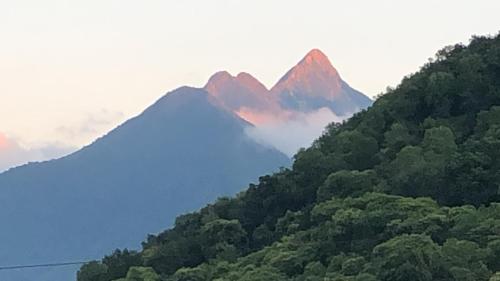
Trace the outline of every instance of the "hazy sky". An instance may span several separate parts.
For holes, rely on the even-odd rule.
[[[311,48],[319,48],[327,54],[344,79],[355,88],[370,96],[380,93],[389,85],[395,86],[404,75],[414,72],[443,46],[459,42],[467,42],[472,34],[496,34],[500,28],[500,0],[462,1],[458,0],[422,1],[371,1],[211,0],[188,0],[178,1],[156,0],[88,0],[82,1],[44,0],[0,1],[0,140],[3,136],[27,149],[55,146],[80,146],[89,142],[124,120],[137,114],[167,91],[182,85],[202,86],[213,72],[224,69],[234,74],[243,71],[248,71],[270,87]]]

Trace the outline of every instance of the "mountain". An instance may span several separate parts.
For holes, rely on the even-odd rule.
[[[127,121],[90,145],[64,158],[47,162],[35,163],[12,169],[0,175],[0,223],[3,227],[0,233],[0,261],[1,265],[49,263],[53,262],[83,260],[97,257],[116,248],[129,247],[136,248],[147,233],[154,233],[171,224],[176,215],[195,209],[221,196],[235,194],[261,174],[289,165],[289,158],[276,150],[261,146],[245,135],[244,130],[251,125],[220,105],[203,89],[183,87],[167,94],[138,116]],[[0,280],[37,280],[56,281],[71,280],[75,273],[75,267],[63,270],[0,271]]]
[[[236,77],[225,71],[221,71],[214,74],[203,88],[208,92],[226,108],[232,111],[242,118],[255,125],[265,123],[272,121],[280,116],[282,111],[277,99],[271,95],[268,89],[260,82],[255,78],[249,74],[244,72],[239,73]]]
[[[241,72],[237,76],[233,76],[225,71],[220,71],[211,76],[204,89],[221,101],[224,106],[230,110],[235,111],[239,111],[242,107],[250,108],[265,109],[270,107],[271,100],[267,88],[254,77],[247,73]]]
[[[377,99],[372,107],[355,115],[344,123],[328,127],[325,133],[310,147],[298,153],[291,169],[284,169],[277,173],[261,177],[257,185],[253,185],[236,197],[221,199],[195,212],[179,216],[174,227],[146,240],[141,252],[115,252],[101,260],[85,264],[78,273],[78,281],[142,280],[193,281],[226,280],[230,281],[341,280],[401,281],[414,280],[470,280],[491,281],[500,280],[500,163],[500,35],[493,37],[473,37],[468,46],[458,44],[439,51],[433,61],[426,64],[417,72],[403,79],[401,84]]]
[[[299,116],[313,112],[323,108],[327,108],[337,115],[346,117],[366,108],[372,104],[372,100],[363,94],[351,88],[340,76],[327,57],[319,49],[313,49],[295,66],[282,77],[270,91],[262,83],[248,73],[243,72],[234,77],[226,71],[217,72],[208,81],[204,88],[226,108],[234,112],[242,118],[257,126],[270,123],[282,123],[295,119]]]
[[[323,107],[330,108],[336,115],[349,115],[366,108],[372,104],[371,100],[360,92],[353,89],[343,80],[324,53],[317,49],[313,49],[295,66],[286,73],[276,84],[270,91],[279,100],[282,107],[289,110],[305,112],[313,111]]]
[[[368,107],[372,104],[372,100],[352,88],[340,78],[338,73],[327,58],[321,51],[315,49],[310,52],[294,67],[270,90],[250,74],[242,72],[234,77],[226,71],[219,71],[211,77],[204,87],[221,105],[256,126],[247,130],[247,134],[264,144],[276,148],[292,157],[301,148],[309,146],[323,131],[325,126],[333,122],[340,122],[355,113]]]
[[[282,79],[271,91],[250,74],[242,72],[235,76],[223,71],[213,75],[203,89],[182,87],[166,95],[138,116],[126,122],[92,144],[66,157],[56,160],[22,166],[0,174],[0,201],[3,211],[0,215],[0,224],[10,227],[0,233],[0,261],[4,264],[31,264],[95,258],[115,248],[134,247],[148,233],[154,233],[171,224],[176,215],[196,209],[220,196],[233,195],[259,176],[289,164],[289,158],[272,147],[279,147],[262,139],[270,135],[279,136],[278,140],[293,144],[293,139],[299,139],[300,146],[316,137],[330,119],[326,120],[315,115],[309,120],[306,115],[319,108],[344,108],[344,94],[357,101],[343,92],[316,105],[293,108],[283,101],[287,88],[283,86],[283,94],[276,92],[280,84],[302,90],[301,95],[289,96],[293,103],[302,105],[305,101],[317,100],[319,96],[326,93],[340,77],[322,73],[333,68],[326,58],[321,58],[313,51],[290,72],[294,79]],[[74,266],[66,270],[36,271],[36,280],[66,280],[76,271]],[[0,271],[0,279],[17,281],[34,278],[33,271]],[[371,101],[362,95],[368,102],[355,104],[350,108],[339,112],[348,114],[367,106]],[[256,129],[271,124],[262,134]],[[286,150],[293,153],[299,149],[298,145]],[[307,87],[312,83],[318,83],[317,87]],[[310,67],[306,67],[309,60],[313,60]]]

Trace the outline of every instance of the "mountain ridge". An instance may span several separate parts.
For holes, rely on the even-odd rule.
[[[397,281],[418,280],[437,280],[448,281],[463,280],[494,281],[500,279],[500,195],[498,189],[500,178],[500,91],[500,35],[493,37],[473,37],[468,46],[458,44],[439,51],[435,59],[378,98],[373,106],[356,114],[341,124],[333,124],[309,147],[296,154],[292,167],[271,175],[262,176],[257,185],[250,185],[246,191],[233,198],[222,198],[196,212],[178,216],[174,227],[146,240],[141,251],[129,253],[115,252],[98,261],[84,265],[79,272],[77,281],[130,281],[142,278],[146,280],[189,281],[226,280],[230,281],[343,280]]]
[[[371,99],[351,87],[343,80],[338,72],[324,53],[318,49],[313,49],[301,60],[284,75],[271,89],[271,93],[279,99],[282,107],[286,109],[309,112],[324,107],[330,108],[334,114],[341,116],[345,115],[348,116],[358,111],[366,108],[372,104]]]
[[[147,233],[153,233],[173,222],[174,215],[195,209],[220,196],[232,196],[248,183],[256,180],[257,176],[289,165],[291,159],[271,146],[261,144],[247,135],[247,129],[259,125],[259,118],[264,123],[285,120],[303,113],[301,108],[295,111],[282,108],[281,101],[267,88],[250,74],[242,72],[235,76],[225,72],[218,72],[211,77],[204,89],[183,86],[167,93],[137,116],[130,119],[78,151],[60,159],[21,166],[0,174],[0,203],[4,211],[0,216],[0,223],[11,226],[0,234],[0,248],[8,250],[0,254],[0,259],[13,264],[29,259],[35,263],[42,262],[47,258],[78,259],[81,255],[93,257],[113,248],[131,247]],[[0,272],[0,278],[14,281],[33,278],[23,272]],[[66,280],[73,268],[55,275],[38,275],[38,280]],[[17,202],[25,203],[19,207]]]
[[[311,49],[296,65],[286,72],[270,90],[254,77],[246,72],[240,72],[236,77],[225,71],[220,71],[211,76],[204,88],[215,97],[245,120],[258,125],[273,122],[288,120],[299,113],[308,113],[324,107],[329,108],[335,114],[341,116],[348,116],[371,105],[372,101],[360,92],[353,89],[342,79],[325,54],[320,49]]]
[[[0,233],[0,260],[7,264],[36,263],[62,259],[71,260],[97,256],[118,247],[138,248],[141,239],[148,233],[154,233],[173,222],[175,215],[194,209],[220,196],[235,194],[250,182],[255,181],[261,173],[289,165],[289,158],[277,150],[258,144],[245,134],[245,128],[252,125],[212,101],[206,90],[189,87],[182,87],[168,93],[137,116],[128,120],[104,136],[78,151],[60,159],[21,166],[0,174],[0,204],[4,210],[0,214],[0,224],[10,226]],[[75,271],[75,267],[70,267],[54,273],[38,274],[37,281],[68,280]],[[33,279],[29,272],[0,271],[0,280],[28,280]]]
[[[279,79],[277,83],[271,88],[271,91],[277,91],[276,88],[283,87],[281,84],[293,83],[298,81],[293,81],[294,79],[299,80],[303,79],[305,75],[306,77],[312,73],[321,73],[326,74],[334,78],[332,82],[339,83],[341,79],[339,74],[328,58],[321,50],[317,49],[312,49],[293,67],[283,76]],[[335,86],[340,87],[340,83],[339,85],[333,85]],[[333,90],[338,90],[337,88],[333,88]],[[293,80],[289,82],[288,80]]]

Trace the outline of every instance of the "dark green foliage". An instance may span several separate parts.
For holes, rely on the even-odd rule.
[[[81,267],[77,274],[77,280],[80,281],[101,281],[110,280],[110,278],[108,278],[107,273],[108,267],[104,264],[95,261],[84,265]]]
[[[116,281],[161,281],[159,276],[158,275],[152,268],[148,267],[140,267],[134,266],[129,269],[125,278],[116,279]]]
[[[182,268],[177,271],[170,279],[173,281],[203,281],[208,279],[208,277],[206,273],[202,268],[198,267],[196,268]]]
[[[126,250],[116,250],[112,255],[104,257],[101,263],[93,262],[83,265],[79,272],[77,274],[77,281],[102,281],[113,280],[125,276],[131,267],[143,265],[142,255],[136,252]]]
[[[147,239],[140,254],[142,266],[151,266],[165,280],[277,280],[316,281],[329,280],[376,281],[437,280],[441,281],[464,280],[500,280],[500,197],[500,86],[500,37],[474,37],[469,46],[457,45],[439,51],[434,61],[425,65],[419,72],[404,78],[400,85],[379,98],[371,108],[357,114],[342,124],[330,124],[323,135],[309,148],[298,152],[292,169],[261,177],[260,181],[235,198],[223,198],[195,213],[180,216],[173,228]],[[108,281],[126,276],[127,268],[136,264],[116,255],[121,264],[104,259],[102,263],[93,263],[83,266],[78,276],[79,281]]]
[[[376,193],[367,193],[360,198],[335,198],[316,205],[311,214],[313,221],[308,229],[283,236],[280,241],[230,263],[222,260],[216,260],[191,269],[180,269],[173,276],[184,276],[188,273],[203,276],[201,280],[241,280],[242,276],[249,278],[248,271],[257,276],[274,276],[281,280],[336,280],[488,280],[498,265],[498,256],[493,252],[498,250],[500,235],[500,224],[495,221],[500,215],[498,202],[488,207],[477,208],[470,206],[449,208],[440,206],[433,200],[426,198],[409,198]]]
[[[107,266],[107,275],[109,279],[113,279],[124,276],[128,271],[131,266],[138,266],[143,265],[142,256],[135,252],[126,250],[122,250],[124,251],[116,250],[111,256],[107,256],[103,259],[102,263]]]
[[[201,236],[203,238],[202,245],[208,245],[203,250],[205,257],[209,259],[216,258],[228,260],[234,260],[243,253],[246,252],[248,243],[247,238],[247,233],[242,228],[238,220],[232,220],[216,219],[205,224],[202,229]]]
[[[406,235],[406,234],[394,238],[377,246],[373,250],[373,262],[377,275],[381,280],[394,281],[412,280],[421,281],[432,281],[436,277],[442,274],[440,265],[442,257],[440,254],[438,245],[433,242],[429,237],[421,235]]]
[[[334,196],[338,197],[357,196],[362,195],[362,194],[373,190],[377,180],[376,173],[372,170],[367,170],[360,172],[356,170],[343,170],[330,174],[323,184],[318,188],[317,195],[317,200],[322,201],[327,200]]]

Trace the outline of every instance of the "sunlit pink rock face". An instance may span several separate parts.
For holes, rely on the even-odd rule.
[[[238,110],[241,106],[252,107],[269,107],[271,102],[268,89],[254,77],[247,73],[240,73],[236,76],[233,76],[226,71],[221,71],[216,73],[210,78],[205,87],[208,92],[222,102],[224,106],[232,110]]]
[[[271,90],[271,94],[279,100],[281,107],[287,110],[302,112],[312,112],[322,108],[329,108],[334,113],[339,116],[348,116],[371,105],[372,101],[366,96],[349,86],[346,82],[342,80],[339,74],[325,54],[317,49],[313,49],[295,66],[285,74]]]
[[[277,118],[280,118],[281,113],[281,109],[277,100],[262,83],[248,73],[242,72],[235,76],[233,76],[224,70],[216,73],[212,76],[204,87],[214,98],[217,102],[227,109],[235,113],[247,121],[253,124],[257,124],[271,122]]]
[[[285,74],[271,90],[273,94],[280,94],[286,92],[293,96],[295,94],[303,94],[312,97],[320,97],[333,102],[335,98],[341,94],[342,85],[342,81],[337,71],[332,65],[326,55],[317,49],[313,49],[295,66]]]
[[[343,80],[324,53],[317,49],[313,49],[295,66],[286,73],[270,91],[255,78],[249,74],[243,72],[234,77],[226,71],[218,72],[211,77],[205,87],[215,101],[247,121],[255,125],[284,122],[296,118],[302,114],[315,112],[323,108],[331,110],[335,115],[347,117],[356,112],[369,106],[372,102],[368,97],[353,89]]]

